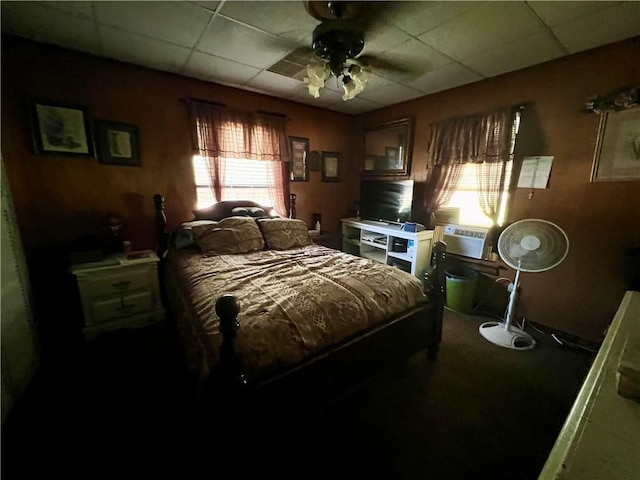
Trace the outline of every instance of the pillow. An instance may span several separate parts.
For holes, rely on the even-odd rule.
[[[175,234],[174,239],[174,245],[176,249],[180,249],[187,248],[192,246],[196,246],[194,241],[192,229],[194,226],[207,225],[215,225],[217,222],[209,220],[199,220],[197,221],[185,222],[180,225]]]
[[[249,212],[247,208],[245,207],[236,207],[231,210],[231,216],[248,216]]]
[[[275,250],[283,250],[312,244],[306,223],[298,219],[272,218],[270,219],[259,219],[257,220],[268,248]]]
[[[250,217],[231,216],[221,220],[214,225],[203,225],[192,227],[193,236],[196,243],[204,253],[211,254],[228,254],[245,253],[262,250],[264,247],[264,239],[254,219]]]
[[[267,216],[265,211],[263,208],[257,207],[247,207],[246,210],[247,210],[249,215],[253,217],[262,217]]]

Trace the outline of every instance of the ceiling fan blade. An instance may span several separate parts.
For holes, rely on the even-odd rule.
[[[357,60],[363,65],[370,67],[375,71],[385,71],[403,73],[408,73],[412,70],[406,66],[401,65],[400,63],[365,54],[358,57],[357,56]]]

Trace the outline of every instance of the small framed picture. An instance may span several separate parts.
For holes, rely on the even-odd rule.
[[[321,171],[322,167],[322,157],[320,152],[316,151],[311,151],[309,155],[309,169],[312,171]]]
[[[42,100],[32,100],[31,105],[31,112],[32,134],[35,152],[43,154],[54,154],[84,156],[93,156],[94,152],[90,132],[90,125],[87,112],[83,107],[59,104]]]
[[[105,164],[125,166],[141,166],[141,160],[139,150],[139,136],[137,126],[130,124],[98,120],[95,123],[97,146],[99,159],[101,163]]]
[[[322,152],[322,182],[339,182],[339,173],[340,153],[334,152]]]
[[[308,181],[309,177],[309,139],[298,137],[289,137],[290,139],[292,156],[290,168],[290,177],[291,181]]]

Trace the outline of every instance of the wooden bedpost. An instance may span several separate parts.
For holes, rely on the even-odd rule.
[[[446,256],[446,243],[439,241],[434,243],[432,250],[432,263],[425,276],[425,292],[430,300],[436,303],[437,313],[436,331],[434,340],[427,348],[428,360],[436,360],[442,335],[442,323],[446,298],[445,281],[445,271],[447,259]]]
[[[235,349],[235,338],[240,325],[237,319],[240,307],[235,297],[230,294],[224,294],[216,301],[215,310],[220,320],[220,325],[219,329],[223,337],[220,350],[220,379],[225,394],[229,394],[232,399],[246,389],[247,385],[243,364]]]
[[[295,219],[297,214],[296,211],[296,201],[297,195],[292,193],[289,196],[289,218]]]
[[[168,246],[169,234],[167,228],[167,221],[164,209],[164,197],[160,194],[155,194],[153,198],[156,212],[155,217],[156,227],[157,249],[156,253],[161,260],[168,250]]]

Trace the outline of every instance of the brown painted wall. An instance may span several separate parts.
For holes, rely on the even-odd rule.
[[[591,51],[387,108],[355,118],[262,95],[48,47],[4,36],[2,40],[2,149],[27,254],[46,243],[66,241],[94,228],[98,214],[107,210],[125,217],[125,235],[134,241],[134,248],[154,248],[152,194],[164,193],[170,226],[191,218],[190,211],[195,205],[187,115],[180,98],[193,97],[223,102],[231,107],[282,112],[290,118],[289,135],[310,138],[310,150],[342,152],[341,183],[321,183],[320,172],[311,172],[311,181],[291,183],[291,191],[298,195],[298,217],[310,222],[312,212],[323,213],[323,229],[338,233],[340,217],[345,217],[357,198],[362,142],[357,127],[412,116],[415,120],[412,177],[418,180],[424,175],[429,124],[445,118],[523,102],[532,102],[520,132],[533,140],[524,155],[551,155],[555,157],[549,188],[537,191],[530,201],[527,190],[516,190],[508,221],[538,217],[558,223],[567,233],[571,243],[570,253],[563,263],[549,272],[523,274],[518,315],[589,340],[599,341],[627,287],[622,252],[640,239],[640,182],[589,183],[589,179],[598,127],[598,115],[578,112],[591,94],[605,95],[620,87],[640,84],[640,39]],[[85,106],[93,118],[132,123],[140,127],[142,168],[101,165],[97,160],[33,154],[24,101],[28,95]]]
[[[626,277],[624,252],[633,245],[640,246],[640,181],[623,181],[590,183],[590,176],[599,123],[599,115],[579,112],[588,97],[594,94],[604,96],[620,88],[640,85],[640,37],[629,41],[578,54],[484,81],[420,98],[361,116],[362,125],[371,125],[409,116],[415,119],[415,139],[413,152],[412,177],[421,180],[425,170],[430,124],[449,117],[479,112],[502,106],[530,102],[519,133],[526,144],[516,148],[524,155],[553,155],[554,159],[549,186],[546,190],[535,190],[533,198],[528,199],[529,189],[517,189],[510,208],[508,222],[529,218],[542,218],[556,223],[566,231],[570,241],[569,255],[561,265],[547,272],[522,274],[517,315],[592,341],[601,339],[605,328],[611,321],[629,283]],[[513,279],[514,272],[509,269],[504,275]]]

